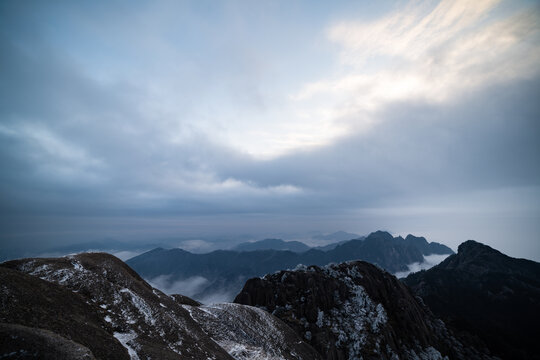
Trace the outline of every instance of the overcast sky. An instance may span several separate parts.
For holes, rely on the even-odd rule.
[[[0,240],[3,248],[26,247],[46,248],[85,241],[109,239],[148,243],[162,239],[255,239],[271,236],[304,239],[311,231],[330,232],[341,230],[363,234],[380,229],[403,235],[411,233],[453,246],[472,238],[515,256],[540,260],[540,6],[533,1],[447,0],[406,2],[268,1],[0,1]],[[203,241],[189,243],[209,246]]]

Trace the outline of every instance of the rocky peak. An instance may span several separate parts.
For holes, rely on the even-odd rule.
[[[469,240],[460,244],[458,248],[458,252],[461,256],[474,257],[481,255],[496,256],[505,256],[505,255],[487,245],[478,242],[473,240]]]
[[[409,275],[404,281],[417,295],[421,296],[430,309],[461,337],[465,342],[486,347],[494,354],[503,358],[522,359],[538,358],[536,333],[540,317],[538,310],[540,302],[540,264],[529,260],[512,258],[488,246],[470,239],[459,246],[458,253],[450,256],[440,264],[428,270]]]
[[[374,232],[373,232],[368,235],[365,240],[382,240],[391,241],[394,239],[392,235],[388,232],[379,230]]]
[[[514,274],[539,279],[537,267],[534,262],[528,260],[512,258],[489,246],[472,240],[469,240],[459,245],[458,249],[458,253],[445,259],[442,263],[438,265],[438,269],[461,271],[466,273],[473,277],[477,277],[486,274],[494,273],[507,274]]]
[[[484,358],[476,350],[464,348],[446,329],[443,323],[434,319],[426,308],[413,297],[408,289],[392,275],[367,262],[357,261],[322,267],[312,266],[301,266],[294,270],[282,271],[260,278],[250,279],[236,298],[234,302],[261,307],[280,318],[315,348],[324,359],[392,359],[396,358],[409,359],[442,359],[445,354],[460,359],[473,357]]]
[[[405,239],[407,241],[420,245],[427,245],[428,243],[425,237],[419,237],[409,234],[408,234]]]

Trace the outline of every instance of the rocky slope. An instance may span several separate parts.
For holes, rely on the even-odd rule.
[[[114,330],[110,323],[105,321],[106,311],[95,304],[89,303],[86,297],[67,288],[5,267],[0,267],[0,313],[1,333],[10,334],[9,337],[1,336],[1,348],[0,357],[15,352],[20,355],[29,354],[37,354],[36,358],[52,358],[50,354],[63,353],[69,358],[77,358],[80,354],[77,348],[81,348],[84,353],[88,348],[95,357],[104,359],[110,356],[119,359],[129,359],[128,352],[117,339],[112,336]]]
[[[56,259],[26,259],[7,262],[0,265],[1,286],[0,331],[7,332],[14,331],[16,338],[2,339],[0,357],[10,354],[12,359],[21,350],[33,354],[38,350],[44,357],[68,351],[64,358],[130,359],[233,359],[248,359],[250,354],[258,353],[260,359],[312,359],[314,351],[279,320],[254,308],[239,306],[227,309],[227,316],[220,316],[217,308],[198,307],[197,302],[182,296],[168,296],[153,288],[123,262],[111,255],[100,253],[88,253]],[[246,322],[236,324],[236,334],[229,331],[222,333],[217,328],[230,330],[233,326],[230,320],[235,313],[237,318],[250,316],[259,319],[259,325],[265,324],[266,331],[253,332]],[[214,326],[208,327],[200,312],[214,316]],[[293,336],[283,337],[288,330]],[[243,338],[240,334],[251,334]]]
[[[296,333],[276,317],[265,311],[254,307],[229,303],[204,306],[184,306],[192,316],[211,337],[231,355],[236,359],[249,360],[278,359],[310,359],[314,360],[321,359],[319,355],[311,346],[300,340]]]
[[[324,359],[442,359],[447,356],[453,359],[489,359],[489,356],[469,346],[465,346],[448,331],[443,322],[436,320],[422,303],[411,294],[410,290],[390,274],[369,263],[358,261],[323,267],[312,266],[299,268],[289,271],[282,271],[260,278],[250,279],[235,299],[235,303],[254,305],[267,310],[281,319],[315,348]]]
[[[538,343],[540,316],[540,264],[529,260],[511,258],[490,247],[474,241],[467,241],[459,246],[458,253],[449,257],[439,265],[429,270],[410,275],[403,281],[412,288],[416,294],[420,295],[436,315],[442,319],[459,334],[464,341],[485,345],[495,354],[505,359],[540,359],[540,350]]]

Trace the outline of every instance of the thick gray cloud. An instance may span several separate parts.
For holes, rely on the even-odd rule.
[[[143,22],[150,31],[138,40],[133,39],[141,32],[113,26],[115,18],[109,15],[102,25],[117,38],[118,48],[101,48],[102,53],[87,51],[94,59],[80,60],[85,47],[74,38],[54,33],[84,28],[97,36],[107,36],[85,12],[72,6],[63,11],[76,25],[53,25],[51,12],[36,4],[3,3],[0,42],[0,193],[0,240],[4,246],[48,246],[110,237],[141,242],[168,238],[239,238],[244,235],[255,237],[280,234],[301,238],[310,230],[331,231],[341,229],[362,233],[382,228],[397,232],[418,232],[454,246],[470,237],[499,247],[515,255],[540,259],[540,250],[537,239],[539,229],[540,156],[540,78],[536,75],[529,78],[516,77],[467,89],[450,101],[433,101],[429,99],[390,99],[368,116],[378,120],[367,129],[348,128],[346,134],[310,147],[303,147],[267,158],[249,155],[241,145],[223,141],[222,134],[230,131],[220,119],[268,115],[276,97],[269,89],[267,69],[252,47],[236,43],[225,60],[209,57],[198,63],[192,46],[205,48],[203,44],[175,48],[158,42],[163,29],[157,19],[140,17],[141,12],[133,10],[119,21],[123,26],[131,20]],[[354,105],[343,121],[353,123],[367,115]],[[233,36],[223,35],[210,53],[230,46]],[[213,26],[208,25],[205,41],[215,42]],[[506,241],[513,233],[527,239]],[[91,13],[101,14],[106,10],[91,6]],[[124,56],[126,69],[116,68]],[[196,27],[200,30],[203,16],[199,14]],[[149,50],[159,51],[154,57],[144,53]],[[270,123],[261,123],[262,130],[272,127]],[[33,26],[26,18],[41,20]],[[185,69],[174,68],[175,59]],[[185,22],[196,21],[187,15]],[[235,105],[242,109],[231,113]],[[246,142],[258,142],[245,136]],[[94,69],[104,66],[101,74]]]

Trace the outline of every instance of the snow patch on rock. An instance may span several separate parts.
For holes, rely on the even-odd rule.
[[[131,360],[139,360],[139,357],[134,349],[137,345],[134,341],[137,337],[136,333],[132,331],[133,332],[127,333],[122,333],[114,332],[113,335],[116,339],[118,339],[121,344],[127,349],[130,356]]]

